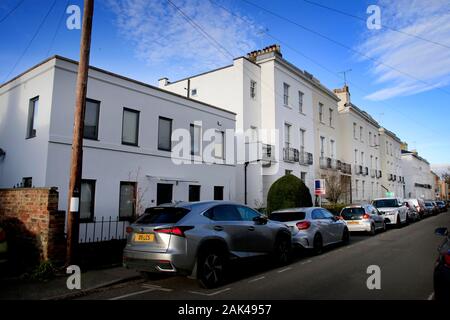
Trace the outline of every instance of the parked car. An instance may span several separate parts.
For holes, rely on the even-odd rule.
[[[298,248],[311,249],[317,254],[321,253],[324,246],[340,242],[345,243],[349,243],[349,231],[345,222],[324,208],[316,207],[311,207],[307,208],[296,208],[279,210],[272,212],[269,216],[269,220],[278,221],[284,223],[291,229],[293,246]]]
[[[438,206],[440,210],[440,212],[446,212],[447,210],[447,209],[446,205],[444,201],[436,201],[436,203]]]
[[[415,221],[413,222],[420,220],[421,217],[418,211],[418,210],[414,204],[415,203],[411,200],[405,200],[404,203],[408,210],[408,221]]]
[[[428,214],[426,208],[425,209],[425,204],[423,200],[418,198],[409,198],[411,199],[407,199],[403,200],[406,201],[410,204],[414,205],[414,206],[420,217],[421,218],[423,218]]]
[[[7,261],[8,247],[6,233],[4,229],[0,225],[0,265],[4,265]]]
[[[384,220],[384,216],[373,206],[369,204],[363,204],[359,205],[355,204],[356,205],[347,206],[341,210],[340,217],[345,221],[350,232],[359,231],[364,231],[369,233],[374,236],[377,230],[386,230],[386,224]]]
[[[146,209],[143,215],[127,228],[127,243],[124,250],[123,263],[125,267],[134,269],[145,273],[175,273],[195,276],[203,286],[209,288],[215,287],[223,283],[230,258],[240,258],[264,255],[272,255],[274,261],[281,265],[288,263],[291,246],[291,234],[289,228],[284,224],[268,220],[258,212],[246,206],[226,201],[203,201],[199,202],[185,202],[163,205]]]
[[[450,238],[447,227],[442,227],[435,230],[435,234],[445,237],[443,243],[439,246],[438,251],[438,257],[435,265],[433,278],[434,288],[434,300],[443,300],[450,301]]]
[[[398,227],[408,222],[407,216],[408,210],[401,200],[397,198],[380,198],[373,200],[372,205],[376,207],[384,216],[386,224],[394,224]]]
[[[436,208],[432,202],[430,201],[426,201],[424,202],[426,211],[428,215],[432,215],[436,214]]]

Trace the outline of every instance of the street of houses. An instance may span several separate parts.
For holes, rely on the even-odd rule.
[[[274,45],[234,59],[230,65],[177,81],[161,78],[159,88],[93,67],[89,73],[84,138],[84,156],[81,198],[81,218],[83,222],[113,217],[124,221],[132,219],[146,208],[167,202],[209,200],[232,200],[259,209],[265,207],[269,188],[275,180],[286,174],[292,174],[302,179],[312,191],[314,179],[326,179],[336,175],[343,191],[339,203],[368,202],[378,197],[391,196],[403,198],[446,199],[448,195],[440,191],[442,184],[430,170],[430,164],[391,130],[384,128],[360,106],[352,103],[349,85],[332,90],[326,87],[312,75],[283,59],[280,46]],[[60,194],[58,210],[67,210],[67,193],[75,83],[77,62],[56,55],[0,86],[0,146],[3,154],[0,161],[0,187],[57,187]],[[176,165],[173,132],[185,128],[191,135],[189,164]],[[244,156],[239,159],[231,150],[239,148],[225,132],[230,131],[245,133]],[[207,151],[205,133],[213,129],[212,159],[206,159]],[[248,151],[255,146],[256,155]]]

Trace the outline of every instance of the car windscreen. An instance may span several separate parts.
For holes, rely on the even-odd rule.
[[[136,220],[135,224],[157,224],[176,223],[184,217],[190,210],[185,208],[173,207],[154,207],[152,208],[147,208],[142,216]]]
[[[362,208],[358,208],[358,207],[356,208],[344,208],[341,213],[341,215],[344,219],[345,220],[352,220],[361,219],[361,217],[365,214],[365,210]]]
[[[304,220],[306,215],[305,212],[275,212],[269,215],[270,220],[281,222],[286,222],[293,221]]]
[[[397,207],[397,200],[395,199],[381,199],[379,200],[375,200],[373,203],[373,204],[376,208],[391,207]]]
[[[434,205],[430,202],[425,202],[425,206],[432,206]]]

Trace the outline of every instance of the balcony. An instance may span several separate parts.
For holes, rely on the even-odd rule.
[[[294,148],[284,148],[283,151],[283,157],[284,161],[291,162],[298,162],[299,160],[299,150]]]
[[[299,163],[302,165],[312,165],[313,163],[313,157],[312,153],[301,151],[300,150],[299,157]]]
[[[352,166],[349,164],[345,163],[341,163],[340,167],[340,171],[344,174],[348,174],[350,175],[352,171],[351,168]]]
[[[397,180],[397,176],[395,175],[393,175],[393,180],[391,181],[396,181]]]
[[[389,174],[388,179],[388,181],[393,181],[393,174]]]
[[[355,174],[358,175],[364,174],[363,173],[363,169],[362,165],[355,165]]]
[[[266,144],[262,144],[262,160],[265,161],[273,161],[275,160],[274,151],[274,146],[272,145]]]
[[[381,178],[382,176],[382,171],[381,170],[377,170],[377,174],[376,175],[377,179]]]
[[[368,167],[363,167],[362,175],[363,174],[365,176],[367,176],[369,174],[369,170]]]
[[[319,162],[321,170],[322,169],[327,169],[327,158],[324,157],[320,157]]]
[[[375,178],[376,177],[376,173],[377,173],[375,169],[371,169],[370,172],[370,174],[371,178]]]
[[[332,165],[333,159],[329,157],[327,157],[326,160],[326,167],[327,169],[331,169],[333,167]]]

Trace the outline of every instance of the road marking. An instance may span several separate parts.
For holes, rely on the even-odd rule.
[[[428,300],[433,300],[434,298],[434,292],[432,292],[427,299]]]
[[[289,270],[293,268],[290,267],[277,271],[277,273],[281,273]]]
[[[217,291],[212,293],[208,293],[193,291],[187,291],[194,294],[195,294],[207,296],[212,296],[225,292],[229,290],[231,290],[231,288],[225,288],[225,289]]]
[[[311,263],[312,261],[313,260],[309,260],[302,262],[301,265],[308,264],[306,263]]]
[[[254,279],[248,281],[248,283],[252,283],[263,279],[265,278],[265,276],[261,276],[261,277]]]
[[[131,293],[124,295],[108,299],[111,300],[118,300],[132,296],[133,296],[157,290],[155,288],[151,288],[149,289],[143,290],[136,292]]]
[[[148,284],[143,284],[142,287],[144,288],[157,290],[162,291],[169,292],[173,291],[173,289],[165,288],[164,288],[160,286]]]

